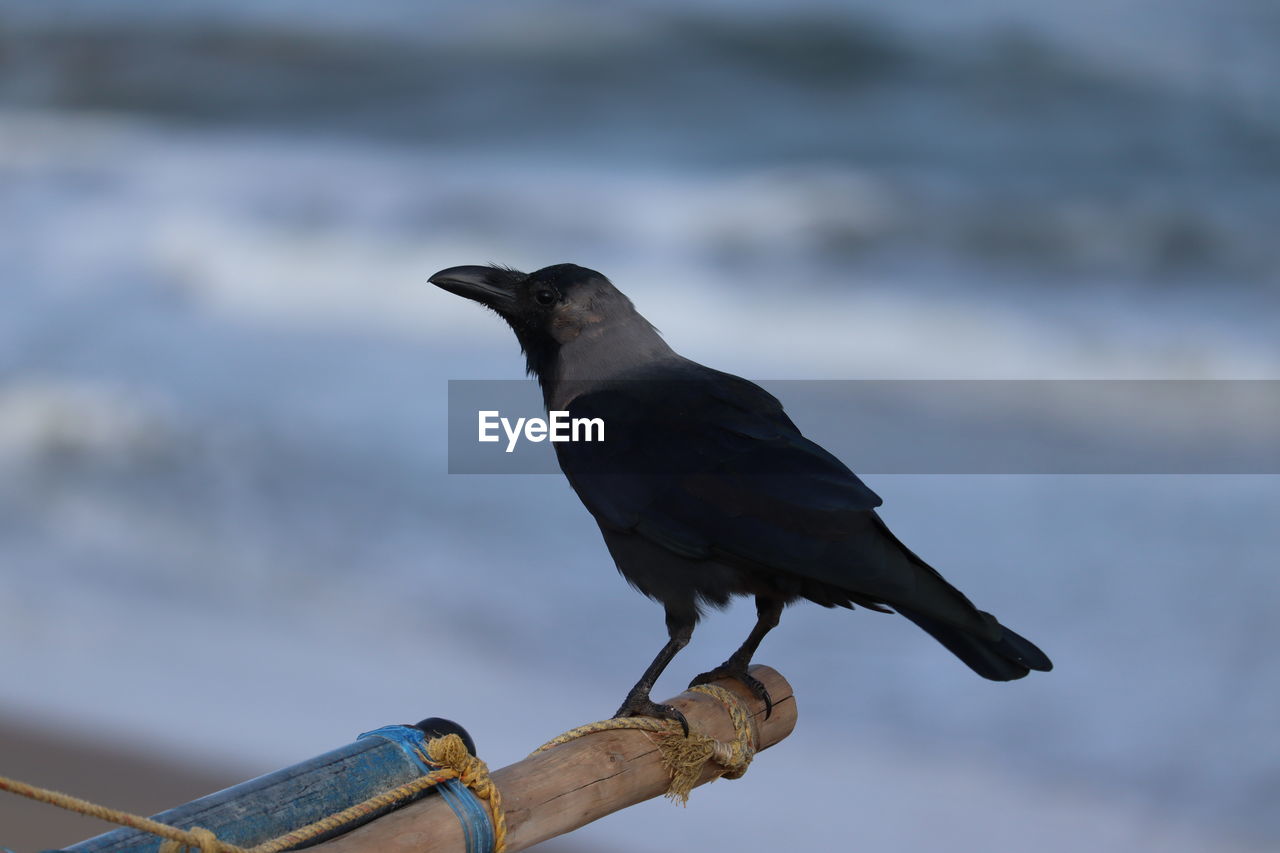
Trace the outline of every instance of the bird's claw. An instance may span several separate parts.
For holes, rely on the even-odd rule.
[[[750,675],[746,668],[725,664],[708,672],[703,673],[697,676],[690,682],[689,687],[707,684],[725,678],[731,678],[742,684],[758,699],[765,703],[765,720],[771,716],[773,705],[770,695],[762,682]]]
[[[634,695],[629,695],[614,717],[633,717],[637,716],[652,717],[660,719],[673,720],[680,724],[685,738],[689,737],[690,732],[689,725],[685,716],[682,712],[670,705],[655,703],[646,695]]]

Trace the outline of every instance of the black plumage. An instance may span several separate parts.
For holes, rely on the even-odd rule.
[[[549,410],[567,410],[572,417],[602,418],[607,440],[555,444],[561,469],[597,523],[620,572],[633,586],[665,607],[669,640],[627,697],[618,714],[651,714],[683,720],[673,708],[653,704],[648,693],[659,674],[689,639],[705,605],[721,607],[734,595],[754,595],[759,619],[745,643],[720,666],[693,679],[696,683],[727,675],[737,678],[768,700],[746,669],[762,637],[778,623],[783,606],[802,598],[824,605],[902,613],[986,679],[1011,680],[1053,665],[1037,647],[979,609],[892,534],[875,510],[882,500],[837,458],[804,437],[774,397],[753,383],[678,356],[603,274],[565,263],[527,274],[506,268],[469,266],[441,270],[430,281],[494,309],[514,330]]]

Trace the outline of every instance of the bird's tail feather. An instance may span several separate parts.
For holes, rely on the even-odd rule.
[[[980,675],[991,680],[1004,681],[1022,678],[1032,670],[1050,671],[1053,665],[1049,658],[1033,643],[1002,625],[999,639],[993,640],[979,636],[949,624],[898,606],[897,611],[928,633]]]

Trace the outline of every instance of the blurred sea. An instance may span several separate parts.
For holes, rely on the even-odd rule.
[[[904,3],[469,3],[27,2],[0,0],[0,709],[255,773],[303,759],[381,724],[443,714],[469,727],[490,765],[506,765],[563,728],[610,713],[663,639],[661,612],[617,578],[590,519],[560,477],[446,475],[446,380],[519,377],[522,361],[501,322],[425,283],[442,266],[496,261],[527,269],[569,260],[607,273],[683,354],[750,378],[1280,379],[1280,278],[1280,8],[1261,0]],[[759,655],[796,685],[802,722],[743,779],[699,790],[687,811],[646,803],[572,836],[598,848],[640,852],[694,844],[917,850],[1270,851],[1280,840],[1280,671],[1279,480],[1274,476],[884,476],[869,479],[897,533],[979,603],[1047,649],[1058,669],[1008,686],[981,682],[906,620],[804,607],[790,611]],[[742,606],[707,620],[654,695],[669,695],[736,645],[753,618]]]

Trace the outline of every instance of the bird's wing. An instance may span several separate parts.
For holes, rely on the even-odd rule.
[[[748,381],[702,367],[689,378],[687,370],[677,377],[614,383],[575,398],[568,407],[573,417],[601,418],[606,425],[603,443],[563,443],[556,446],[562,468],[584,503],[602,525],[613,530],[633,532],[691,559],[722,558],[784,571],[853,589],[849,572],[863,573],[844,559],[850,536],[865,530],[873,551],[883,538],[870,532],[879,520],[872,511],[882,500],[834,456],[803,436],[771,395]],[[875,566],[867,566],[867,575],[881,574]]]

